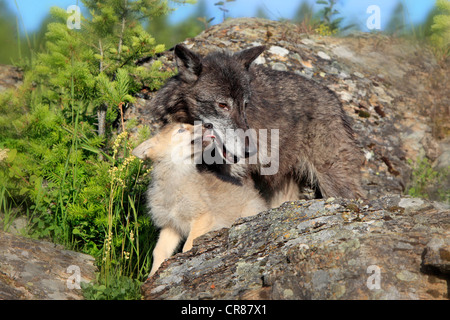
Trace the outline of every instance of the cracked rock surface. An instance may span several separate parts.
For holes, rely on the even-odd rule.
[[[366,202],[336,199],[287,202],[281,206],[248,218],[238,220],[231,228],[209,233],[197,239],[191,251],[178,254],[165,261],[157,273],[144,284],[143,291],[146,299],[445,299],[449,297],[448,287],[450,278],[450,207],[420,199],[388,196]]]
[[[0,300],[14,300],[18,299],[35,300],[76,300],[83,299],[79,285],[81,281],[88,282],[95,279],[95,259],[88,255],[63,249],[62,247],[49,242],[30,239],[0,231]]]

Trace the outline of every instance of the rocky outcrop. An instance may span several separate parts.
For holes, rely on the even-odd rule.
[[[30,299],[35,300],[62,300],[83,299],[80,286],[81,282],[88,282],[95,279],[95,259],[88,255],[67,250],[58,245],[48,242],[30,239],[0,231],[0,300]]]
[[[366,202],[334,199],[287,202],[280,207],[236,222],[231,228],[209,233],[197,239],[191,251],[179,254],[167,260],[156,274],[145,283],[143,290],[146,299],[448,299],[450,279],[450,207],[418,199],[389,196]]]
[[[23,74],[19,68],[7,65],[0,65],[0,92],[1,92],[8,89],[14,88],[18,88],[23,82]]]

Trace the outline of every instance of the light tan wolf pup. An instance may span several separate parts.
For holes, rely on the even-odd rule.
[[[132,152],[137,158],[153,160],[152,183],[147,192],[148,205],[155,225],[161,229],[159,239],[153,252],[153,264],[149,277],[155,273],[163,261],[171,256],[183,238],[187,238],[183,248],[183,252],[191,250],[194,239],[210,231],[230,226],[238,218],[256,214],[267,209],[266,203],[255,189],[251,180],[238,184],[222,180],[212,172],[206,171],[199,171],[194,160],[194,128],[200,129],[201,149],[211,145],[212,132],[200,125],[201,129],[187,124],[169,124],[159,134],[141,144]]]

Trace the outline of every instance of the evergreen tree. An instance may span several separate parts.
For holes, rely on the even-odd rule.
[[[0,0],[0,42],[2,45],[2,50],[0,50],[0,64],[12,64],[27,68],[27,62],[31,59],[32,55],[43,50],[45,42],[45,34],[47,26],[54,19],[49,15],[45,18],[41,24],[38,30],[28,35],[24,35],[19,17],[15,16],[8,8],[6,5],[5,0]]]
[[[259,5],[256,10],[255,17],[259,18],[268,19],[269,19],[269,16],[264,6],[263,5]]]
[[[0,41],[2,48],[0,51],[0,64],[11,64],[11,59],[16,60],[19,56],[19,52],[20,48],[18,47],[17,38],[18,33],[16,20],[13,15],[11,11],[8,9],[4,0],[0,0]]]
[[[294,13],[293,21],[297,23],[303,23],[301,22],[309,23],[313,20],[314,10],[313,11],[313,6],[306,1],[302,1],[295,14]]]
[[[146,30],[155,38],[158,43],[164,44],[166,48],[170,48],[174,46],[178,43],[188,38],[194,37],[200,33],[203,29],[204,24],[202,22],[202,18],[204,18],[206,22],[207,11],[206,2],[202,0],[197,3],[197,8],[194,13],[187,17],[185,20],[173,25],[169,21],[169,15],[162,15],[150,18]]]
[[[204,25],[199,19],[199,18],[208,16],[206,3],[204,0],[200,0],[198,3],[197,8],[192,15],[191,14],[188,18],[173,26],[174,34],[175,36],[171,44],[170,43],[171,47],[180,42],[188,38],[192,38],[196,36],[204,30]],[[213,20],[209,19],[205,20],[210,22]]]
[[[50,23],[55,22],[56,22],[56,19],[49,14],[43,19],[38,29],[30,35],[30,39],[32,47],[32,51],[35,53],[42,52],[45,50],[45,44],[46,40],[45,35],[47,31],[47,27]]]
[[[446,0],[437,0],[436,5],[438,12],[433,18],[433,23],[431,27],[431,31],[430,40],[432,44],[436,50],[439,58],[445,59],[450,56],[450,1]]]
[[[402,35],[404,34],[406,30],[405,15],[405,9],[402,2],[400,1],[399,1],[396,6],[386,27],[386,32],[390,33],[388,34]]]
[[[425,20],[422,24],[418,25],[416,29],[418,34],[418,38],[422,39],[425,38],[429,38],[432,34],[432,30],[431,28],[434,22],[434,17],[440,13],[439,7],[435,6],[430,10]]]
[[[140,22],[154,16],[159,16],[168,12],[167,2],[162,0],[140,0],[136,1],[122,0],[84,0],[84,4],[90,13],[91,19],[82,18],[81,30],[71,30],[67,28],[66,23],[68,16],[65,10],[58,8],[51,8],[52,15],[59,20],[48,25],[46,48],[47,52],[40,54],[36,66],[34,76],[35,81],[52,87],[50,101],[56,101],[68,96],[66,92],[70,82],[74,81],[73,99],[91,102],[97,110],[99,127],[97,132],[102,135],[108,132],[108,126],[118,117],[119,109],[132,100],[118,102],[105,100],[105,77],[112,81],[120,68],[135,76],[130,84],[130,93],[135,92],[143,82],[150,88],[160,86],[163,75],[158,73],[157,63],[152,71],[148,73],[134,65],[134,61],[143,56],[150,56],[165,50],[164,45],[156,45],[156,41],[145,31]]]
[[[147,32],[153,36],[158,43],[163,44],[168,48],[169,48],[172,41],[173,35],[173,29],[169,22],[169,18],[168,15],[159,15],[161,16],[151,17],[148,21],[148,25],[146,28]]]

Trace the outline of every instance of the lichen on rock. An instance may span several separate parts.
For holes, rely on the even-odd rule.
[[[230,228],[207,234],[197,239],[191,251],[176,255],[165,262],[155,276],[147,280],[143,287],[143,292],[146,299],[323,299],[448,299],[448,285],[450,262],[449,256],[450,222],[450,208],[431,202],[395,196],[388,196],[372,201],[358,201],[335,199],[328,203],[322,200],[297,201],[285,203],[281,207],[264,212],[256,216],[239,220]],[[371,285],[372,277],[379,277],[379,286]],[[392,213],[391,208],[395,206],[405,208]],[[347,209],[353,205],[359,208],[358,212]],[[348,213],[349,217],[344,219],[342,213]]]

